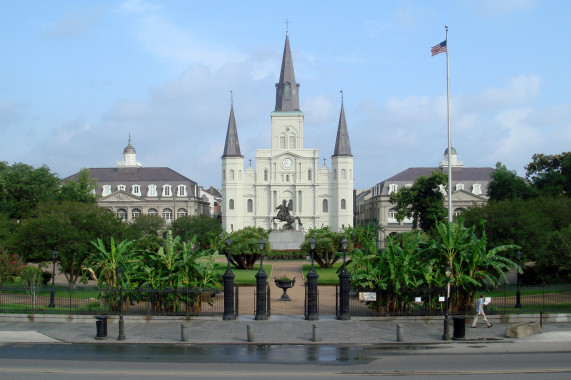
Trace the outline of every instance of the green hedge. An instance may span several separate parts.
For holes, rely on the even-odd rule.
[[[264,260],[305,260],[306,254],[300,250],[272,250],[269,254],[264,256]]]

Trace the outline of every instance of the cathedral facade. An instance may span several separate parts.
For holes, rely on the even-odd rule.
[[[276,84],[276,96],[275,109],[271,114],[271,149],[257,149],[255,164],[255,170],[251,165],[244,170],[244,158],[241,154],[233,106],[231,108],[222,162],[222,225],[225,231],[234,231],[249,226],[277,229],[281,228],[281,223],[274,220],[276,209],[285,200],[291,215],[300,219],[294,223],[294,228],[300,230],[316,227],[329,226],[335,231],[353,225],[353,162],[343,104],[341,107],[336,139],[331,139],[334,152],[331,158],[331,167],[321,165],[317,149],[304,148],[304,115],[300,108],[299,97],[299,85],[295,79],[293,62],[287,33],[285,43],[279,80]]]

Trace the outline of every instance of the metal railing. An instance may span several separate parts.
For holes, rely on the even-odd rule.
[[[37,287],[32,289],[27,287],[4,286],[0,290],[0,313],[35,313],[58,314],[85,314],[90,315],[119,313],[119,288],[78,287],[74,288],[60,287]],[[198,289],[188,288],[166,289],[123,289],[122,290],[123,315],[137,315],[156,316],[161,315],[184,316],[212,316],[223,315],[224,307],[223,290],[215,289]],[[54,294],[54,305],[50,306],[50,297],[53,290]]]
[[[516,307],[517,292],[518,288],[514,285],[506,285],[486,290],[474,289],[467,291],[451,288],[450,315],[462,315],[474,313],[475,307],[475,301],[482,294],[490,298],[490,303],[485,306],[486,314],[534,313],[545,312],[571,312],[571,284],[555,285],[520,286],[520,306]],[[445,292],[444,288],[414,289],[401,290],[397,293],[389,290],[373,289],[358,289],[352,288],[350,292],[349,312],[351,316],[419,316],[444,315],[445,299]]]

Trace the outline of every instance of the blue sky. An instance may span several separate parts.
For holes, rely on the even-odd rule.
[[[411,166],[438,166],[447,145],[446,97],[446,54],[430,57],[430,47],[446,39],[444,25],[449,25],[452,142],[465,166],[492,167],[499,161],[521,174],[534,153],[553,154],[571,150],[570,54],[571,38],[571,2],[522,0],[396,1],[286,1],[207,2],[142,0],[112,1],[21,1],[4,1],[0,18],[0,43],[3,48],[0,78],[0,160],[47,166],[64,178],[84,167],[115,167],[130,135],[142,166],[168,166],[206,187],[221,185],[221,160],[230,107],[230,89],[234,95],[234,106],[242,154],[253,161],[257,148],[270,148],[271,119],[285,36],[285,19],[290,20],[289,33],[296,75],[300,88],[300,106],[305,115],[304,148],[318,148],[320,157],[329,160],[333,152],[342,91],[355,168],[355,187],[365,189]]]

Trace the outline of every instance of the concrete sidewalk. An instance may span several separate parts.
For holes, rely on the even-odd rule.
[[[442,341],[443,324],[436,321],[425,322],[412,320],[408,323],[404,317],[397,321],[388,319],[339,321],[331,317],[323,317],[317,321],[308,321],[295,317],[274,317],[266,321],[255,321],[252,316],[245,316],[233,321],[223,321],[219,319],[193,319],[182,322],[176,318],[150,323],[125,317],[125,341],[117,341],[118,327],[117,322],[108,324],[108,338],[103,340],[95,339],[96,327],[94,318],[90,323],[43,322],[0,322],[0,343],[63,343],[86,344],[252,344],[286,344],[307,345],[312,344],[353,345],[388,344],[415,344],[420,345],[450,343]],[[571,346],[571,323],[556,323],[544,324],[542,333],[525,339],[516,340],[505,338],[505,331],[509,324],[495,323],[492,328],[481,327],[473,329],[466,325],[465,340],[452,341],[453,343],[480,342],[567,342]],[[402,324],[404,341],[397,342],[397,324]],[[247,325],[252,327],[254,342],[247,341]],[[182,341],[181,332],[184,326],[188,340]],[[453,328],[452,324],[449,330],[452,336]],[[313,341],[315,335],[319,340]]]

